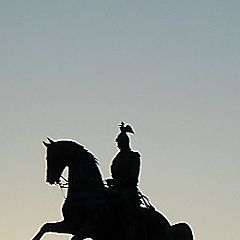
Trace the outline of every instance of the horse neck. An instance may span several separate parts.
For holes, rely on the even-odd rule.
[[[104,187],[100,172],[95,162],[91,159],[82,159],[77,155],[78,156],[73,159],[72,160],[70,165],[69,163],[69,174],[68,178],[69,182],[69,191],[73,190],[74,191],[79,191],[85,189]]]

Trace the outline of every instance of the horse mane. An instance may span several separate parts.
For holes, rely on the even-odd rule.
[[[98,165],[99,165],[99,162],[97,158],[87,149],[82,145],[76,142],[77,141],[67,140],[61,140],[57,142],[61,144],[62,144],[67,147],[68,150],[72,152],[76,151],[77,152],[81,154],[83,160],[93,162]]]
[[[78,158],[88,166],[89,166],[89,169],[96,178],[97,181],[97,179],[102,182],[102,175],[98,166],[99,164],[99,163],[96,157],[88,150],[82,145],[74,141],[65,141],[69,152],[70,150],[71,152],[77,161]]]
[[[82,145],[79,144],[79,143],[71,141],[76,147],[77,148],[79,148],[79,150],[83,156],[87,157],[85,158],[84,159],[95,162],[97,164],[99,164],[99,162],[97,158],[87,149]]]

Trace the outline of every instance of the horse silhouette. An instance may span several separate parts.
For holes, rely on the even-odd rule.
[[[61,175],[64,169],[68,166],[68,189],[66,198],[62,208],[63,220],[59,222],[49,223],[45,223],[31,240],[38,240],[42,238],[44,234],[49,232],[56,233],[65,233],[73,235],[72,240],[91,238],[95,240],[124,240],[123,230],[120,218],[118,216],[118,211],[112,203],[111,196],[107,187],[105,187],[98,165],[97,159],[86,149],[81,145],[75,142],[63,140],[59,141],[54,141],[48,138],[49,143],[43,142],[47,149],[47,172],[46,181],[50,184],[60,184]],[[152,208],[147,208],[140,205],[136,211],[136,222],[135,226],[136,232],[135,240],[193,240],[193,235],[191,229],[187,223],[179,223],[171,226],[167,219],[160,213]]]

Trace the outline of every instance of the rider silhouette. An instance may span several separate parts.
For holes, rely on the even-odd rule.
[[[115,157],[112,162],[111,167],[111,171],[112,179],[108,179],[107,182],[111,189],[114,197],[118,215],[121,220],[122,227],[124,230],[124,239],[130,240],[135,238],[135,217],[136,209],[139,205],[138,192],[137,188],[140,169],[140,154],[131,150],[129,140],[127,133],[134,133],[130,125],[125,125],[123,122],[119,125],[120,131],[116,139],[117,146],[120,150]]]

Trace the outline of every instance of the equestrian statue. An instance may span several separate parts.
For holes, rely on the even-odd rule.
[[[45,223],[31,240],[40,240],[45,233],[57,233],[72,234],[71,240],[80,240],[88,238],[95,240],[193,240],[193,234],[189,225],[183,222],[171,225],[167,219],[151,205],[148,199],[139,191],[138,186],[140,166],[140,153],[131,150],[128,134],[134,132],[130,125],[125,125],[123,122],[119,125],[120,131],[116,139],[117,146],[119,151],[113,160],[111,166],[111,178],[103,181],[99,168],[98,160],[83,146],[74,141],[66,140],[62,140],[56,141],[48,138],[48,142],[42,142],[47,149],[46,159],[47,163],[46,183],[55,184],[67,188],[67,195],[62,208],[63,220],[59,222]],[[63,177],[62,174],[66,167],[68,167],[68,178]]]

